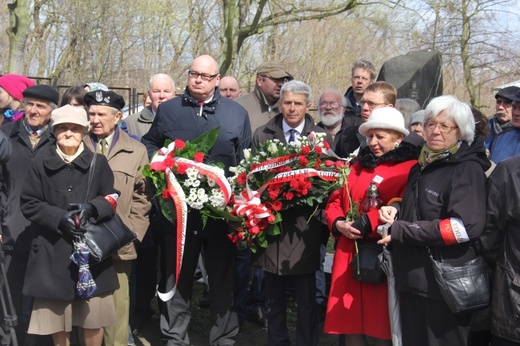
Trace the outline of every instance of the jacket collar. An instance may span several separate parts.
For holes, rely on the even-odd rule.
[[[56,151],[56,144],[52,144],[48,149],[43,156],[43,163],[46,168],[52,171],[58,170],[67,165],[59,156]],[[89,149],[85,148],[83,151],[71,164],[85,171],[89,169],[92,157],[92,153]]]
[[[260,105],[263,112],[269,110],[270,107],[270,111],[276,114],[280,112],[280,110],[278,106],[278,102],[271,106],[268,102],[265,96],[261,90],[258,86],[256,84],[253,92]]]
[[[32,148],[32,145],[29,138],[29,135],[25,129],[23,122],[23,118],[19,120],[14,122],[13,122],[12,128],[9,135],[10,138],[15,139],[18,137],[27,147]],[[46,130],[42,134],[40,139],[35,149],[41,146],[48,141],[54,138],[54,135],[52,131],[52,127],[48,126]]]
[[[113,140],[107,156],[108,161],[113,156],[122,151],[129,152],[133,152],[134,148],[131,141],[135,140],[123,131],[116,127]],[[83,140],[89,150],[95,153],[95,149],[97,146],[97,137],[93,134],[90,131],[87,136]]]

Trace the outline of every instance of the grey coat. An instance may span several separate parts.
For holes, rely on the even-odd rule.
[[[267,236],[268,244],[266,250],[259,250],[254,256],[254,265],[268,272],[280,275],[297,275],[311,273],[319,269],[320,262],[321,224],[318,218],[321,212],[314,207],[298,207],[282,210],[281,234],[277,236]],[[253,150],[258,148],[259,144],[276,138],[286,144],[282,128],[282,114],[279,114],[265,125],[257,129],[253,137]],[[325,132],[323,128],[317,126],[310,115],[306,114],[305,119],[305,125],[302,134],[306,135],[311,132]],[[330,136],[326,138],[330,141]]]

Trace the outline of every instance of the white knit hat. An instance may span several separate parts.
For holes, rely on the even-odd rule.
[[[368,131],[372,129],[381,129],[394,130],[401,133],[405,135],[405,136],[409,134],[409,131],[405,128],[405,124],[403,116],[398,110],[392,107],[382,107],[374,110],[366,122],[360,125],[359,129],[359,133],[366,137],[368,135]]]

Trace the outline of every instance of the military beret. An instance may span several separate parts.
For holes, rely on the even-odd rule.
[[[24,97],[28,97],[37,99],[47,101],[53,102],[54,104],[58,104],[59,100],[59,94],[56,90],[51,87],[47,85],[35,85],[25,89],[22,93]]]
[[[84,97],[84,101],[87,106],[95,105],[99,105],[112,107],[121,110],[125,105],[124,98],[120,95],[112,91],[96,90],[98,91],[94,91],[86,93]]]

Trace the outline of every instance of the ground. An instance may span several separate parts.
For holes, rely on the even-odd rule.
[[[209,309],[198,308],[198,302],[202,296],[202,292],[203,288],[202,284],[194,282],[194,299],[192,311],[192,318],[189,333],[192,346],[204,346],[208,345],[209,317]],[[254,323],[246,322],[243,326],[238,336],[235,338],[237,346],[258,346],[267,344],[266,330]],[[135,346],[161,346],[158,316],[156,315],[145,327],[140,330],[136,331]],[[288,309],[289,319],[289,328],[291,332],[291,338],[294,345],[295,311],[295,304],[290,304]],[[321,346],[328,346],[337,345],[337,336],[333,336],[321,333],[319,344]],[[320,327],[321,331],[323,326],[321,323]]]

